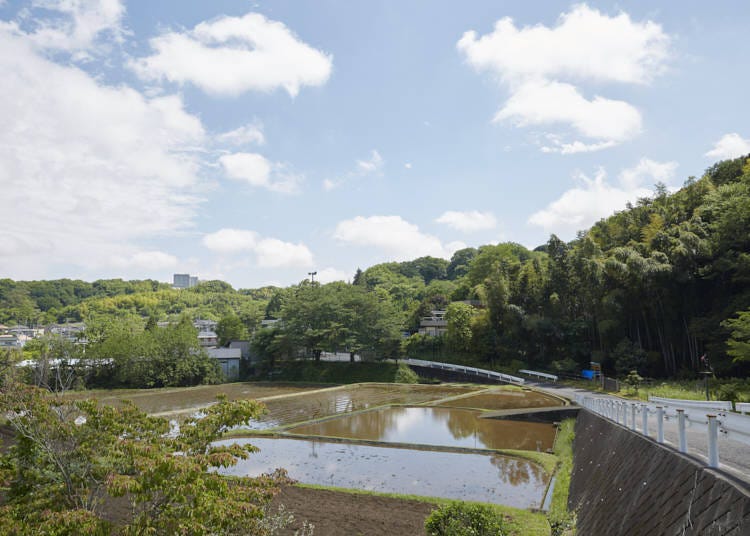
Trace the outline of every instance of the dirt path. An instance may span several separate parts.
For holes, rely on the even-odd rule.
[[[284,488],[274,501],[274,505],[282,504],[295,515],[295,522],[285,530],[280,532],[280,536],[292,536],[295,530],[301,529],[304,519],[315,525],[314,534],[318,536],[425,536],[424,519],[437,506],[417,501],[396,499],[386,497],[363,495],[289,486]]]

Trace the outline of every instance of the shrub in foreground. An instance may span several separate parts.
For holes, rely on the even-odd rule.
[[[506,532],[503,527],[503,519],[501,514],[489,506],[484,505],[456,502],[441,507],[430,514],[425,521],[425,528],[429,536],[504,536]]]

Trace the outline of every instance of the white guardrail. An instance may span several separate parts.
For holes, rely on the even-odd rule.
[[[721,409],[727,406],[722,402],[704,402],[650,397],[649,404],[585,395],[576,395],[576,403],[597,414],[629,428],[634,432],[639,432],[646,436],[654,435],[657,442],[664,443],[664,423],[673,421],[677,425],[678,447],[680,452],[687,453],[687,428],[692,427],[701,428],[705,425],[709,467],[719,467],[718,439],[719,433],[736,441],[750,445],[750,417]],[[656,429],[654,434],[649,433],[649,415],[656,417]]]
[[[543,379],[550,380],[553,382],[557,382],[558,376],[556,375],[535,371],[524,369],[522,369],[517,372],[531,376],[537,377]]]
[[[485,378],[495,379],[506,382],[517,384],[524,384],[525,380],[522,378],[498,372],[452,364],[442,363],[409,358],[402,361],[410,365],[432,368],[463,373]]]

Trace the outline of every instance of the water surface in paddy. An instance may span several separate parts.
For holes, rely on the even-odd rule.
[[[297,434],[367,440],[396,443],[405,443],[459,447],[496,449],[545,450],[552,447],[555,435],[555,426],[550,424],[480,418],[481,412],[476,410],[436,407],[391,407],[369,411],[316,423],[290,428],[288,432]]]
[[[263,429],[286,425],[348,413],[391,404],[418,404],[469,393],[481,389],[480,387],[438,386],[393,384],[379,384],[375,385],[362,385],[331,389],[264,401],[269,411],[258,421],[250,424],[248,428]]]
[[[541,506],[549,477],[540,466],[525,460],[498,455],[442,452],[356,445],[291,439],[248,438],[223,441],[219,443],[250,443],[262,449],[233,467],[221,471],[225,474],[255,476],[272,471],[277,468],[286,468],[290,477],[303,483],[382,492],[428,496],[503,504],[519,508],[537,508]]]

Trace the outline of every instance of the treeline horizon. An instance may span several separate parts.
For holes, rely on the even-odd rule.
[[[247,336],[256,331],[262,318],[283,318],[286,326],[267,330],[255,340],[256,349],[270,359],[305,353],[314,357],[327,350],[370,352],[383,356],[437,356],[509,368],[521,366],[571,372],[598,360],[609,373],[626,374],[631,370],[653,377],[689,377],[709,365],[719,375],[747,376],[750,360],[750,159],[743,157],[714,164],[699,178],[689,177],[681,189],[671,194],[663,184],[657,184],[651,197],[643,198],[597,223],[567,243],[552,234],[547,243],[531,250],[512,242],[467,248],[455,252],[450,260],[426,257],[404,262],[388,262],[357,270],[350,282],[314,283],[304,280],[294,286],[236,290],[223,281],[206,281],[191,289],[173,290],[169,284],[150,280],[100,280],[90,283],[78,280],[18,281],[0,278],[0,323],[48,324],[111,317],[175,320],[182,316],[220,320]],[[448,310],[448,334],[437,339],[418,335],[419,319],[436,309]],[[401,332],[413,333],[403,341]]]

